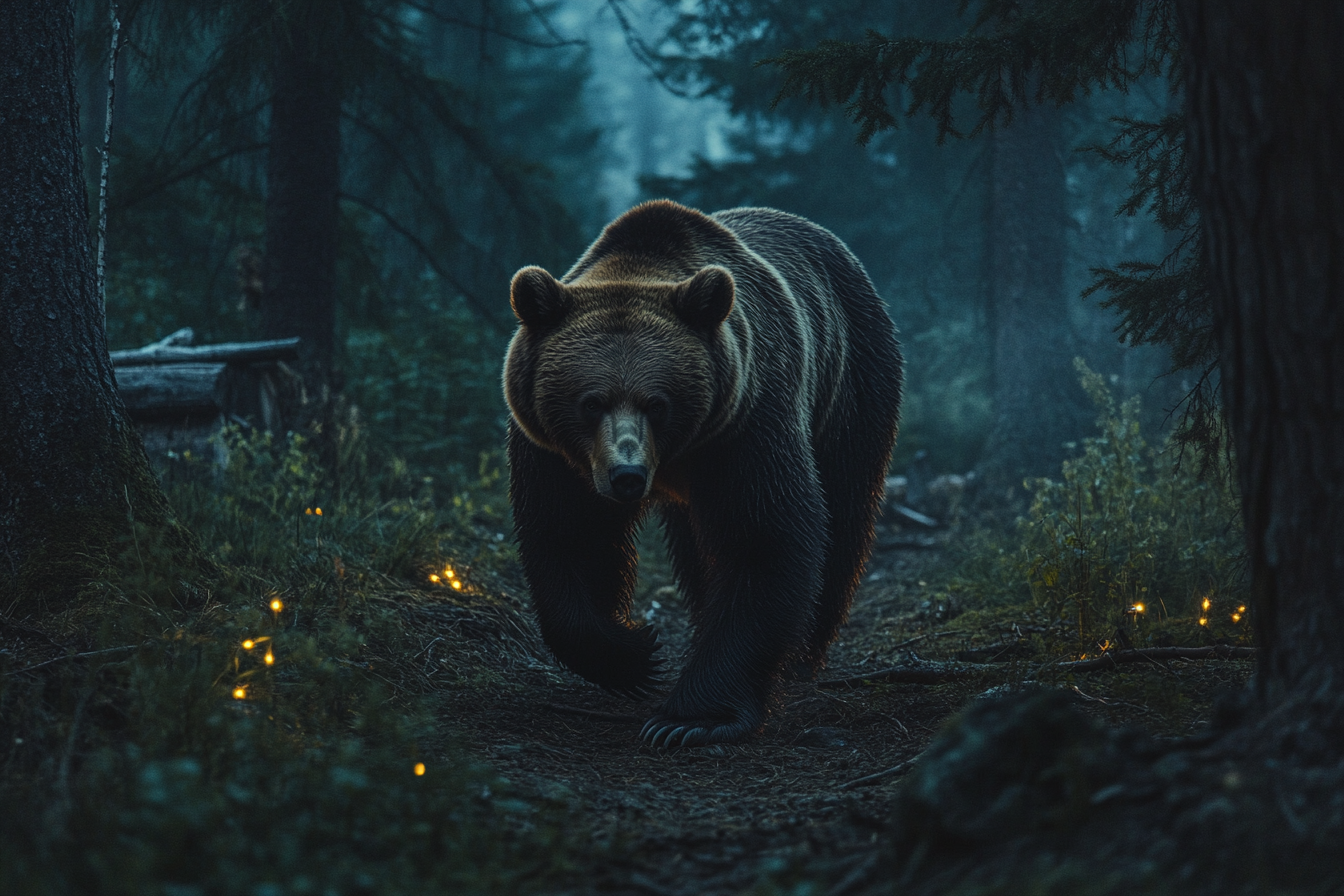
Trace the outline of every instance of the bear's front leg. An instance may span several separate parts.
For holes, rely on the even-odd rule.
[[[639,506],[623,505],[601,497],[557,455],[534,445],[512,425],[509,432],[510,496],[519,551],[543,639],[562,665],[610,691],[639,696],[648,694],[661,665],[652,657],[659,645],[652,628],[634,628],[629,617],[638,557],[632,540],[640,514]]]
[[[696,633],[687,666],[664,704],[642,728],[641,739],[654,746],[690,746],[739,741],[758,731],[764,722],[767,704],[784,663],[802,650],[814,616],[820,588],[827,527],[820,487],[809,454],[783,438],[757,441],[738,454],[743,463],[731,463],[729,457],[691,491],[690,518],[695,537],[678,540],[698,554],[703,591],[691,606]]]

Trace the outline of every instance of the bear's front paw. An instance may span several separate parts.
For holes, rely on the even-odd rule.
[[[673,715],[664,708],[647,721],[641,730],[640,739],[651,746],[664,748],[701,746],[718,743],[735,743],[746,739],[760,728],[762,721],[762,713],[742,709],[728,710],[718,715],[690,716]]]
[[[567,668],[612,693],[638,699],[650,696],[661,682],[658,676],[663,664],[654,656],[661,646],[656,632],[650,627],[636,629],[610,624],[595,631],[559,639],[547,639],[557,660]]]

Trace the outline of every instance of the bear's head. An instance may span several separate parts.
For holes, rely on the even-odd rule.
[[[734,304],[734,277],[724,267],[709,266],[681,282],[560,282],[540,267],[526,267],[514,275],[510,299],[520,326],[511,343],[505,365],[503,388],[514,417],[525,435],[540,446],[559,453],[605,497],[621,502],[637,502],[652,494],[657,469],[693,443],[722,399],[725,377],[715,360],[720,331]]]

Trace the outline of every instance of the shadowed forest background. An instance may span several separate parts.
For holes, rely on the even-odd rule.
[[[1188,137],[1187,39],[1203,22],[1192,3],[1079,3],[808,2],[603,0],[120,2],[103,250],[98,215],[112,32],[107,4],[83,0],[39,30],[25,0],[0,22],[56,100],[77,102],[77,142],[5,137],[14,170],[82,172],[68,198],[66,242],[32,264],[22,188],[6,193],[9,364],[0,482],[0,795],[0,892],[414,893],[1336,892],[1344,877],[1334,839],[1344,827],[1337,660],[1319,661],[1341,605],[1337,586],[1269,587],[1267,502],[1243,501],[1250,453],[1261,403],[1223,398],[1234,314],[1218,310],[1205,234]],[[638,745],[643,703],[607,694],[556,667],[537,634],[510,530],[500,368],[513,327],[508,280],[524,264],[562,274],[613,217],[654,197],[709,211],[759,204],[801,215],[835,232],[862,261],[900,331],[907,383],[876,550],[822,680],[786,682],[763,734],[748,744],[662,752]],[[660,627],[674,668],[690,631],[656,525],[642,532],[635,618]],[[210,379],[189,413],[140,382],[173,357]],[[1320,461],[1321,495],[1298,532],[1332,532],[1339,464]],[[295,338],[283,353],[239,363],[185,349]],[[65,335],[30,335],[67,320],[32,297],[58,293],[83,310]],[[1338,337],[1338,314],[1322,313],[1293,331]],[[29,88],[17,68],[3,86],[14,110]],[[1252,349],[1228,389],[1258,382]],[[21,394],[66,396],[28,417]],[[1337,436],[1338,406],[1312,419]],[[30,284],[20,269],[57,271]]]

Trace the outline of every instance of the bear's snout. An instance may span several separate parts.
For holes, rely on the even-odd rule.
[[[593,483],[599,494],[623,503],[634,503],[646,497],[657,464],[650,426],[645,415],[629,404],[623,403],[604,415],[595,440],[593,459]]]
[[[618,465],[611,468],[609,478],[613,497],[622,502],[632,502],[641,499],[645,493],[648,475],[647,467],[640,465]]]

